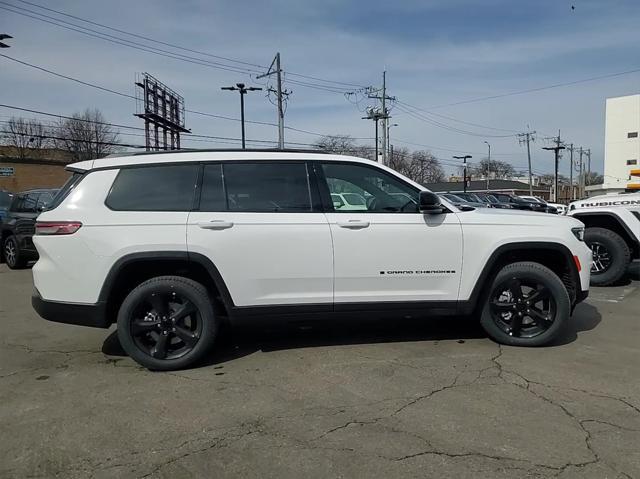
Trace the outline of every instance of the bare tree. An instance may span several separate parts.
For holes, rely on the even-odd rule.
[[[428,151],[423,150],[413,151],[412,158],[413,168],[414,170],[413,175],[408,177],[421,184],[427,183],[431,183],[444,181],[445,177],[445,173],[438,159]]]
[[[488,160],[488,158],[483,158],[478,164],[468,167],[468,174],[472,176],[480,176],[485,178],[489,177],[490,178],[503,179],[512,177],[515,173],[514,167],[509,163],[498,160]]]
[[[315,147],[324,151],[342,155],[348,155],[366,158],[373,160],[375,155],[373,147],[357,145],[352,137],[348,135],[328,135],[322,137],[314,143]]]
[[[46,128],[42,123],[37,120],[12,117],[2,129],[0,136],[4,145],[14,148],[17,156],[21,159],[40,155],[41,150],[49,146],[49,141]]]
[[[55,147],[69,152],[74,160],[79,161],[101,158],[117,151],[118,131],[108,124],[100,111],[96,109],[88,109],[81,113],[76,113],[69,119],[61,119],[58,123],[55,138]]]
[[[541,175],[539,179],[540,183],[546,185],[554,185],[555,181],[555,178],[553,173],[546,173],[548,174]],[[558,183],[564,185],[568,185],[569,183],[569,178],[559,173],[558,178]]]
[[[591,171],[593,172],[589,172],[585,173],[585,186],[601,184],[604,182],[604,178],[601,174]]]

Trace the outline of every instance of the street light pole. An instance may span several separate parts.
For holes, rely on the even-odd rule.
[[[222,90],[235,91],[239,91],[240,95],[241,115],[241,133],[242,149],[246,149],[245,142],[245,124],[244,101],[244,96],[247,92],[252,91],[258,91],[263,89],[259,87],[246,87],[244,83],[238,83],[234,86],[226,87],[221,87]]]
[[[391,127],[393,127],[400,126],[396,123],[392,124],[388,124],[387,127],[387,145],[389,154],[388,159],[388,163],[390,163],[391,146],[390,137],[390,131]]]
[[[488,160],[486,174],[486,187],[487,193],[489,190],[489,177],[491,162],[491,146],[489,142],[488,141],[484,141],[484,143],[488,145]]]
[[[467,159],[473,158],[472,157],[472,155],[466,155],[462,156],[453,156],[454,159],[462,159],[463,161],[464,166],[463,179],[463,190],[466,194],[467,188]]]

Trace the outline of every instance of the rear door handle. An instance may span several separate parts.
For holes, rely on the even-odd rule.
[[[200,228],[205,229],[218,230],[227,229],[233,227],[234,223],[229,221],[219,220],[213,220],[206,222],[198,222],[197,224]]]
[[[348,221],[338,221],[336,222],[339,227],[353,229],[357,229],[366,228],[370,226],[370,222],[368,221],[356,220],[350,220]]]

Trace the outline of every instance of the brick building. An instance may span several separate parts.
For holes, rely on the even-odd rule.
[[[7,146],[0,146],[0,190],[7,190],[13,193],[36,188],[56,188],[61,186],[70,175],[64,168],[71,162],[70,156],[64,151],[51,149],[33,150],[28,150],[26,154],[20,155],[20,151],[15,148]]]

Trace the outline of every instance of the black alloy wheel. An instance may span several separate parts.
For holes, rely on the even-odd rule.
[[[546,266],[535,262],[516,262],[505,266],[499,271],[493,280],[483,303],[480,320],[481,325],[490,336],[499,343],[516,346],[543,346],[555,340],[562,332],[569,320],[571,312],[571,301],[568,290],[558,275]]]
[[[525,278],[521,279],[514,277],[497,285],[492,291],[490,303],[491,314],[495,324],[503,331],[510,336],[518,338],[533,338],[543,333],[549,329],[555,319],[557,310],[555,301],[548,287],[533,279]]]
[[[202,328],[202,319],[194,304],[188,298],[174,292],[151,292],[139,301],[138,307],[134,309],[133,316],[130,323],[131,333],[138,348],[155,359],[178,359],[192,350],[200,339]]]
[[[146,368],[153,370],[173,370],[186,368],[192,366],[209,353],[214,344],[218,329],[218,318],[214,313],[212,301],[208,291],[203,285],[188,278],[177,276],[160,276],[145,281],[128,294],[120,307],[117,322],[118,337],[123,348],[131,358]]]
[[[593,242],[589,245],[592,252],[592,257],[591,274],[600,274],[604,273],[611,267],[612,261],[612,257],[610,252],[607,248],[607,246],[599,242]]]

